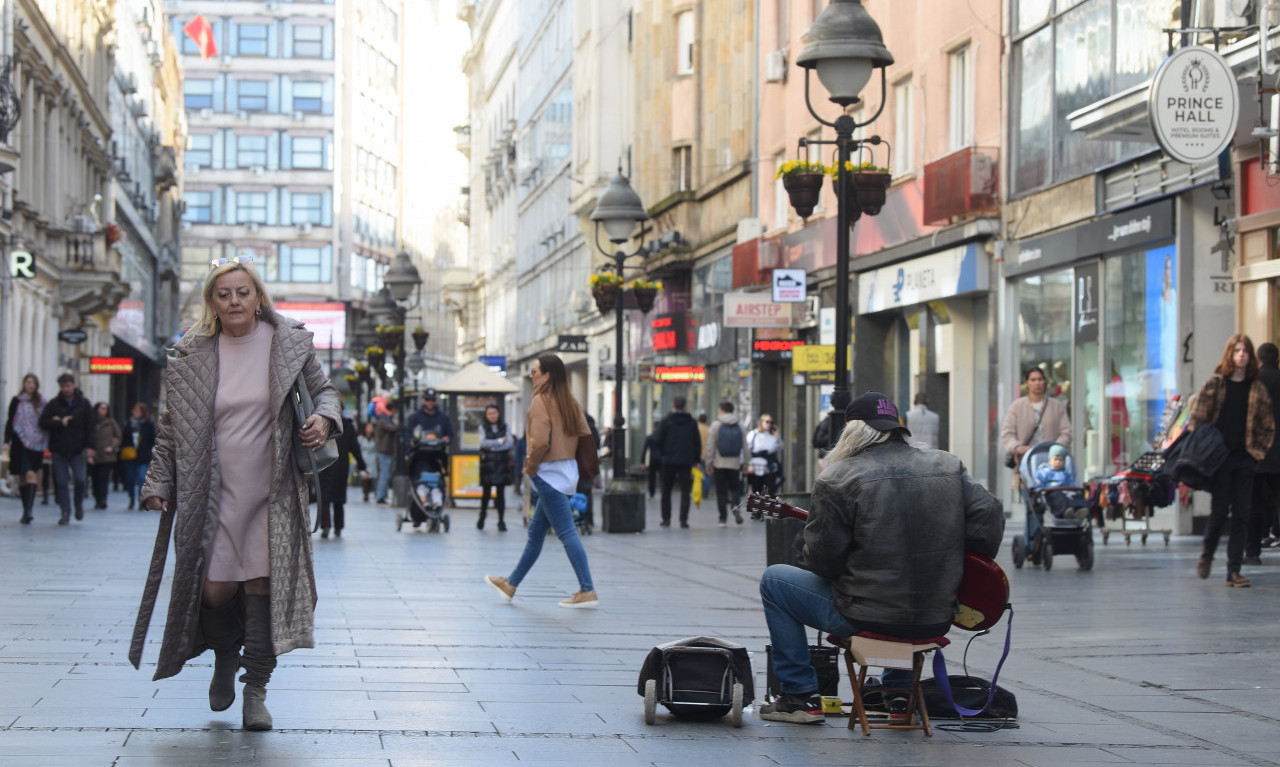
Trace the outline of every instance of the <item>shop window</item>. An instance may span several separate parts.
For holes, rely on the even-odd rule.
[[[1065,405],[1071,406],[1061,387],[1062,381],[1053,373],[1056,365],[1060,371],[1069,370],[1073,343],[1072,328],[1073,306],[1072,301],[1073,275],[1070,269],[1058,271],[1028,277],[1016,286],[1015,304],[1017,312],[1018,366],[1015,372],[1019,388],[1025,379],[1025,372],[1034,367],[1044,372],[1049,382],[1049,393],[1063,399]],[[1027,392],[1020,388],[1013,396],[1024,396]]]

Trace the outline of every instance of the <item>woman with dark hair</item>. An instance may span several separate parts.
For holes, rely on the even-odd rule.
[[[1240,574],[1249,515],[1252,507],[1252,489],[1258,461],[1264,458],[1274,438],[1275,425],[1270,396],[1258,376],[1259,367],[1252,341],[1245,334],[1234,334],[1228,340],[1213,376],[1201,387],[1188,420],[1187,429],[1193,430],[1202,424],[1214,424],[1221,433],[1229,455],[1211,480],[1211,513],[1204,533],[1202,553],[1197,564],[1197,575],[1203,579],[1208,579],[1213,558],[1224,526],[1230,517],[1230,529],[1227,547],[1227,586],[1232,587],[1249,587],[1252,583]]]
[[[94,443],[95,454],[90,466],[92,489],[95,501],[95,509],[101,510],[107,508],[107,497],[113,470],[118,458],[122,442],[122,433],[119,425],[109,413],[109,406],[105,401],[95,404]]]
[[[339,457],[335,462],[320,472],[319,481],[320,493],[318,514],[321,538],[328,538],[331,527],[335,538],[340,538],[345,521],[345,506],[347,498],[347,487],[350,474],[350,456],[354,456],[358,471],[363,474],[367,468],[361,447],[356,436],[356,428],[352,419],[344,415],[342,419],[342,433],[337,437]]]
[[[144,403],[138,402],[131,408],[131,417],[124,431],[124,445],[134,448],[134,457],[126,464],[126,489],[129,495],[128,510],[134,509],[137,496],[145,482],[147,471],[152,458],[156,437],[156,427],[150,416],[150,408]]]
[[[480,479],[482,487],[481,506],[476,528],[483,530],[491,493],[498,518],[497,528],[504,533],[507,529],[504,519],[505,509],[505,487],[512,482],[511,457],[515,442],[497,404],[489,403],[485,410],[485,419],[480,428]]]
[[[538,558],[549,527],[553,527],[562,543],[579,582],[580,590],[558,605],[567,608],[597,607],[598,599],[592,581],[585,551],[575,525],[569,500],[578,485],[579,473],[576,458],[579,438],[591,433],[583,412],[569,390],[563,361],[555,354],[544,354],[533,364],[530,375],[534,390],[526,421],[527,454],[523,472],[530,477],[532,489],[537,499],[524,551],[521,558],[509,577],[486,576],[485,581],[509,602],[513,598],[517,588]]]
[[[18,478],[23,510],[21,524],[29,524],[33,519],[32,511],[44,461],[43,455],[47,447],[47,435],[39,426],[39,418],[46,402],[39,391],[39,378],[33,373],[29,373],[22,379],[22,391],[11,399],[6,420],[4,437],[10,447],[10,474]]]

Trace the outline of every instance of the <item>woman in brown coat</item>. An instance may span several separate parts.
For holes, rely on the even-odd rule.
[[[1196,399],[1187,426],[1191,430],[1202,424],[1215,424],[1221,433],[1229,455],[1211,480],[1211,513],[1205,530],[1202,553],[1197,563],[1197,575],[1203,579],[1208,578],[1213,558],[1224,526],[1230,517],[1226,582],[1229,587],[1250,587],[1250,581],[1240,574],[1249,515],[1252,507],[1252,490],[1258,461],[1264,458],[1274,438],[1275,422],[1269,394],[1257,375],[1259,368],[1252,341],[1245,334],[1234,334],[1228,340],[1213,376],[1204,383]]]
[[[306,487],[292,454],[295,431],[306,448],[315,449],[341,430],[340,398],[318,364],[310,332],[294,321],[275,315],[260,278],[245,259],[219,260],[205,282],[203,316],[171,350],[166,373],[166,404],[160,415],[153,457],[142,492],[142,508],[162,511],[155,549],[131,645],[130,660],[137,668],[165,562],[171,527],[176,555],[169,609],[154,679],[176,675],[187,661],[209,648],[215,651],[215,668],[209,692],[211,710],[223,711],[235,701],[235,672],[243,667],[243,726],[249,730],[269,730],[273,724],[263,699],[278,655],[300,647],[313,647],[313,616],[316,599]],[[315,411],[299,429],[288,395],[301,372],[315,404]]]

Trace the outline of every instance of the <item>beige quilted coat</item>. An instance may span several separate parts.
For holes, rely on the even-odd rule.
[[[175,561],[168,612],[154,680],[175,676],[185,663],[207,649],[199,630],[200,599],[218,522],[220,477],[214,430],[214,405],[218,371],[217,337],[186,335],[171,350],[165,377],[166,403],[159,416],[155,449],[140,499],[158,497],[168,501],[169,511],[163,513],[128,657],[137,669],[167,558],[170,528],[173,534]],[[287,397],[299,372],[304,370],[317,412],[331,420],[330,435],[341,432],[341,398],[325,376],[316,359],[311,333],[299,323],[276,315],[270,357],[269,384],[272,401],[277,403],[272,431],[273,449],[268,525],[270,564],[272,641],[277,655],[302,647],[313,647],[313,616],[316,600],[307,489],[291,455],[296,418]]]

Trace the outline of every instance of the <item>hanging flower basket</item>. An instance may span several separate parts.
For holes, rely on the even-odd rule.
[[[649,313],[653,308],[657,295],[659,291],[655,288],[647,288],[635,287],[633,291],[635,298],[637,307],[644,313]]]
[[[607,315],[613,311],[618,300],[620,292],[620,287],[617,283],[609,282],[599,282],[592,288],[592,294],[598,309],[602,315]]]
[[[892,178],[890,173],[877,171],[859,171],[852,174],[852,185],[857,202],[863,213],[873,216],[878,215],[886,202],[887,190],[890,185]]]
[[[822,184],[826,174],[822,172],[797,172],[782,176],[783,184],[789,196],[791,205],[802,219],[806,219],[811,216],[819,201]]]
[[[412,333],[412,337],[416,351],[422,351],[428,341],[430,333],[426,331],[416,330]]]
[[[360,381],[365,384],[369,384],[373,378],[369,367],[365,365],[357,364],[356,369],[356,374]]]
[[[377,346],[371,346],[366,349],[366,356],[372,369],[379,372],[380,374],[385,362],[385,350]]]
[[[381,345],[387,349],[395,349],[401,346],[403,337],[404,329],[404,325],[380,325],[375,328]]]

